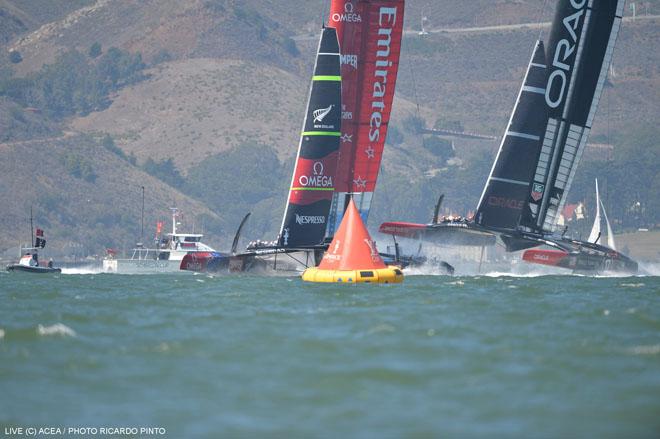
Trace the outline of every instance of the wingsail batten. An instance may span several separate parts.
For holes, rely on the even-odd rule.
[[[576,173],[577,168],[585,149],[609,69],[616,40],[620,27],[625,0],[588,1],[562,0],[558,6],[548,45],[548,58],[549,70],[545,98],[550,113],[533,184],[533,190],[528,201],[528,209],[532,214],[521,222],[524,230],[539,233],[550,233],[555,230],[557,221],[566,201],[566,197]]]
[[[300,248],[318,246],[323,242],[336,179],[336,174],[341,128],[341,79],[339,46],[335,29],[326,27],[322,31],[317,54],[300,141],[287,204],[278,240],[278,246],[285,248]]]
[[[508,230],[515,230],[519,225],[526,199],[529,195],[531,184],[539,154],[542,135],[547,118],[544,100],[546,94],[538,92],[544,89],[546,82],[546,60],[543,42],[537,41],[513,111],[478,206],[475,218],[477,223],[485,227]]]
[[[368,219],[384,148],[395,88],[403,29],[404,9],[404,0],[332,0],[328,24],[337,28],[341,51],[342,93],[342,129],[336,185],[327,232],[327,237],[332,237],[340,223],[349,200],[353,199],[364,222]]]

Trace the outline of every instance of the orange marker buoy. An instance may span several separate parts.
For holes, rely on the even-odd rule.
[[[371,238],[352,199],[347,208],[339,228],[334,237],[319,266],[306,269],[303,273],[302,279],[309,282],[364,283],[399,283],[403,281],[403,273],[398,267],[386,265],[378,253],[375,243]]]

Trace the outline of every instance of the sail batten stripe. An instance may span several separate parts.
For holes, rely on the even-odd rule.
[[[303,136],[326,136],[339,137],[341,136],[341,132],[329,131],[307,131],[302,133]]]
[[[546,91],[546,89],[544,88],[528,86],[523,86],[522,90],[526,92],[529,92],[541,94],[545,95]]]
[[[544,68],[544,69],[548,67],[544,64],[536,63],[530,63],[531,66],[535,67]]]
[[[314,81],[341,81],[341,76],[339,75],[314,75],[312,79]]]
[[[334,188],[323,188],[305,187],[292,187],[291,190],[294,191],[334,191]]]
[[[533,135],[529,134],[512,131],[507,131],[506,134],[508,136],[518,137],[521,138],[538,141],[540,140],[540,136]]]
[[[333,53],[325,52],[321,52],[317,54],[320,55],[329,55],[338,56],[341,54],[339,53]]]
[[[490,180],[493,180],[508,183],[527,186],[529,185],[529,182],[527,182],[516,180],[502,178],[496,177],[490,177]]]

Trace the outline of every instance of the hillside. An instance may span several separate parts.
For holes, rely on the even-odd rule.
[[[169,206],[178,206],[184,213],[184,226],[200,225],[213,226],[220,220],[219,216],[202,205],[136,168],[116,155],[106,150],[91,137],[72,135],[59,138],[0,144],[0,172],[3,176],[0,203],[4,206],[0,221],[0,241],[3,249],[29,241],[29,208],[34,208],[36,224],[46,229],[49,239],[49,250],[58,253],[78,244],[93,243],[99,245],[85,250],[100,252],[109,247],[129,248],[140,238],[141,202],[141,186],[145,186],[145,237],[153,236],[156,220],[169,220]]]
[[[135,203],[132,187],[146,186],[150,197],[149,217],[158,218],[175,200],[192,218],[203,217],[211,240],[224,250],[244,212],[254,212],[243,236],[271,239],[279,226],[309,82],[318,29],[328,0],[194,0],[184,3],[173,0],[114,0],[38,1],[0,0],[0,40],[6,56],[0,56],[0,90],[4,76],[26,81],[43,74],[43,65],[57,62],[73,49],[78,57],[88,57],[86,69],[99,67],[114,46],[135,57],[138,75],[104,88],[106,95],[98,96],[88,87],[80,90],[93,96],[95,104],[55,114],[47,108],[25,108],[28,98],[0,96],[0,154],[3,166],[2,188],[26,188],[17,204],[15,190],[2,192],[12,211],[0,219],[0,251],[10,245],[29,204],[39,205],[52,229],[65,236],[74,230],[84,245],[97,252],[103,246],[129,245],[136,238]],[[426,221],[438,193],[447,193],[446,206],[465,214],[477,201],[499,141],[453,140],[454,152],[438,154],[453,144],[414,132],[417,103],[425,126],[472,131],[499,137],[507,121],[534,42],[541,28],[537,26],[475,30],[470,28],[547,21],[552,18],[552,5],[542,10],[543,0],[408,0],[404,41],[391,129],[369,226],[392,219]],[[596,119],[591,141],[605,145],[611,159],[630,135],[656,123],[660,93],[660,20],[641,17],[624,23],[614,58],[614,68]],[[586,152],[584,178],[578,178],[571,196],[575,200],[588,197],[603,155],[599,148]],[[98,178],[91,183],[74,176],[65,164],[68,150],[88,160]],[[48,156],[48,178],[33,188],[30,166]],[[100,146],[106,133],[121,150],[112,152]],[[660,13],[660,1],[645,2],[650,13]],[[8,50],[18,51],[23,59],[16,64],[9,61]],[[417,35],[423,15],[429,35]],[[625,215],[626,198],[621,211],[611,215]],[[657,148],[650,161],[660,160]],[[656,126],[648,135],[660,134]],[[82,200],[91,199],[91,210]],[[47,204],[40,197],[56,200]]]
[[[240,60],[196,58],[188,60],[165,63],[150,71],[151,79],[126,88],[119,92],[109,109],[72,120],[70,127],[78,131],[111,133],[118,145],[128,153],[134,153],[141,163],[148,158],[172,158],[183,172],[210,156],[237,146],[247,141],[257,141],[277,147],[282,157],[290,158],[294,152],[291,147],[297,145],[306,90],[298,86],[300,78],[276,67]]]

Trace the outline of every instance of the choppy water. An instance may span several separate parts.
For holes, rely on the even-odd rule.
[[[297,279],[248,277],[76,275],[40,276],[1,273],[0,278],[0,429],[13,426],[105,427],[152,426],[167,428],[167,437],[258,437],[536,437],[541,436],[660,437],[660,277],[604,278],[562,277],[408,277],[402,287],[308,285]]]

